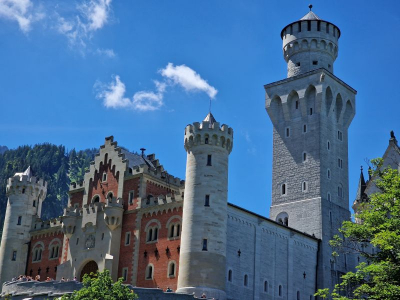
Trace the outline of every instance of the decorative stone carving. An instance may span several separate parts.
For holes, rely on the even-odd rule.
[[[85,244],[85,248],[89,248],[88,249],[96,247],[95,246],[95,236],[92,234],[90,234],[86,239]]]

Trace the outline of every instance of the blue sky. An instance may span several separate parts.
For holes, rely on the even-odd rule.
[[[82,1],[0,0],[0,144],[14,149],[20,145],[47,142],[66,145],[68,149],[81,149],[101,146],[106,136],[113,135],[118,143],[133,151],[145,147],[148,153],[155,153],[169,173],[181,178],[185,176],[186,153],[183,147],[183,133],[186,125],[203,119],[208,111],[210,96],[212,100],[212,112],[219,122],[229,124],[235,131],[234,147],[230,158],[229,181],[229,201],[252,211],[268,216],[271,196],[272,150],[272,126],[265,109],[263,85],[286,77],[286,65],[282,55],[280,32],[284,26],[300,18],[308,12],[309,0],[277,1],[256,0],[252,1],[221,0],[215,1],[122,1],[100,0]],[[339,46],[339,55],[335,65],[335,75],[357,90],[356,116],[349,130],[349,152],[350,202],[354,199],[361,164],[366,166],[365,160],[381,156],[388,145],[389,133],[392,129],[400,137],[397,52],[400,47],[400,1],[386,1],[382,4],[368,0],[346,1],[320,1],[313,1],[313,11],[321,18],[337,25],[342,31]]]

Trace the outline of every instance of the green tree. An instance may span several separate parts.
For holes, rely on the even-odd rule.
[[[366,259],[358,264],[356,272],[348,272],[342,276],[342,282],[336,285],[333,291],[326,289],[319,290],[315,295],[324,298],[331,298],[335,300],[358,299],[394,300],[400,299],[400,178],[399,171],[391,168],[382,168],[383,159],[376,159],[372,161],[374,167],[370,171],[374,182],[379,191],[369,197],[369,201],[362,204],[361,209],[357,216],[360,222],[356,223],[345,221],[340,230],[342,237],[337,236],[330,242],[335,251],[332,255],[339,255],[343,253],[356,253]],[[372,247],[366,247],[371,244],[377,251],[369,251]]]
[[[77,291],[75,291],[70,295],[65,295],[61,298],[64,300],[124,300],[138,299],[135,293],[125,285],[122,283],[124,279],[119,278],[117,282],[113,283],[112,279],[108,270],[102,272],[92,273],[89,275],[85,274],[83,278],[83,288]]]

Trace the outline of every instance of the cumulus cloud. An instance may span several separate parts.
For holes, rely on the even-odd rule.
[[[98,89],[97,98],[102,99],[105,107],[110,108],[119,108],[128,107],[132,104],[129,98],[125,98],[125,90],[126,92],[125,84],[121,81],[118,75],[113,78],[111,83],[105,85],[98,82],[95,84],[95,88]]]
[[[171,63],[168,63],[167,66],[159,71],[162,76],[170,80],[174,84],[179,85],[187,91],[200,91],[204,92],[212,99],[214,99],[218,91],[212,86],[208,84],[206,80],[202,79],[200,75],[190,68],[185,65],[179,65],[175,66]]]
[[[38,20],[44,18],[44,13],[40,11],[40,8],[34,6],[31,0],[0,0],[0,18],[4,18],[9,20],[16,21],[23,32],[26,33],[31,29],[31,23]]]
[[[111,4],[112,0],[88,0],[90,1],[85,1],[81,4],[77,6],[77,13],[72,18],[68,19],[57,14],[56,13],[57,21],[56,28],[58,32],[66,36],[71,47],[75,48],[77,47],[83,53],[89,41],[93,35],[93,33],[104,27],[109,20],[111,11]],[[111,57],[115,56],[113,50],[107,49],[101,53]]]
[[[210,86],[200,75],[190,68],[184,65],[174,66],[171,62],[164,68],[159,71],[163,78],[163,81],[154,80],[155,90],[144,90],[136,92],[131,99],[127,98],[125,95],[126,90],[125,85],[120,79],[118,75],[113,77],[113,79],[110,84],[95,83],[95,89],[97,90],[96,97],[103,100],[104,106],[108,108],[128,108],[139,111],[154,111],[160,109],[164,104],[164,95],[166,92],[168,87],[177,85],[182,87],[187,91],[205,92],[210,98],[215,98],[217,91],[214,87]]]

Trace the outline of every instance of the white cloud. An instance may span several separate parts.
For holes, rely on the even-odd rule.
[[[113,49],[99,49],[99,47],[96,51],[96,52],[98,55],[105,56],[109,58],[114,58],[116,55]]]
[[[56,14],[57,20],[56,28],[58,32],[66,36],[71,47],[76,48],[83,54],[88,42],[92,37],[94,32],[102,28],[108,22],[111,11],[111,4],[112,0],[88,0],[90,1],[85,1],[81,4],[77,6],[77,14],[68,20],[60,15]],[[104,49],[106,50],[99,49],[105,55],[111,57],[115,56],[114,50]]]
[[[96,97],[103,100],[104,106],[108,108],[128,108],[139,111],[154,111],[160,109],[164,104],[163,98],[168,86],[175,85],[181,86],[187,91],[201,91],[207,93],[210,98],[215,98],[217,91],[214,87],[211,86],[193,70],[185,65],[175,66],[170,62],[165,68],[159,71],[164,78],[164,81],[154,81],[156,89],[154,91],[144,90],[136,92],[131,99],[125,97],[126,90],[125,85],[120,79],[118,75],[114,77],[111,83],[105,85],[99,82],[95,84],[95,89],[97,89]]]
[[[171,63],[167,63],[169,64],[163,69],[159,71],[162,76],[172,81],[172,83],[182,86],[186,91],[201,91],[206,93],[210,98],[214,99],[218,91],[212,86],[208,84],[206,80],[202,79],[200,75],[190,68],[185,65],[179,65],[175,66]]]
[[[121,81],[118,75],[113,78],[114,80],[110,83],[108,85],[104,85],[100,83],[95,83],[95,87],[98,91],[96,97],[103,100],[104,106],[108,108],[115,108],[130,107],[132,104],[129,98],[125,98],[125,90],[126,92],[125,84]]]
[[[44,18],[44,13],[40,12],[40,8],[34,6],[31,0],[0,0],[0,18],[8,19],[17,22],[21,30],[26,34],[31,28],[31,23],[38,20]]]

